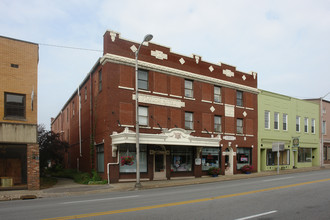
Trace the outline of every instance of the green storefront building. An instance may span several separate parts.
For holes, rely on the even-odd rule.
[[[276,170],[279,166],[280,169],[289,169],[306,167],[319,166],[319,118],[319,105],[306,101],[262,90],[261,89],[258,98],[258,171]],[[277,156],[279,152],[279,157]]]

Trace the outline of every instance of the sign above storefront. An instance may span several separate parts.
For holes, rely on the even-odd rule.
[[[272,151],[275,152],[280,151],[284,151],[285,146],[283,142],[273,142],[272,147]]]
[[[236,140],[236,137],[234,136],[223,136],[223,139],[226,140],[232,141]]]

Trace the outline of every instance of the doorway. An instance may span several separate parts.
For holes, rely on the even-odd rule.
[[[154,156],[154,180],[165,180],[166,178],[166,158],[165,153],[155,153]]]

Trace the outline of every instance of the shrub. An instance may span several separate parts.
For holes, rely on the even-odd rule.
[[[244,165],[241,169],[242,172],[246,173],[247,172],[251,172],[253,168],[253,166],[249,165]]]
[[[211,175],[219,175],[221,170],[219,169],[221,168],[215,167],[211,167],[210,169],[209,167],[208,174]]]

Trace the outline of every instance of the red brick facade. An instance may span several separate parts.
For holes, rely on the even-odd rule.
[[[242,148],[248,158],[250,164],[257,168],[257,73],[244,73],[237,70],[234,66],[204,62],[201,57],[194,55],[190,57],[172,53],[169,48],[148,42],[150,44],[142,46],[139,55],[139,68],[148,71],[147,85],[148,89],[139,91],[139,106],[146,107],[148,125],[140,127],[141,142],[145,147],[145,164],[141,173],[141,178],[156,179],[156,170],[164,166],[159,172],[165,172],[167,179],[182,176],[192,176],[199,177],[208,173],[201,166],[209,166],[208,159],[203,153],[205,149],[218,149],[219,153],[214,160],[222,170],[222,174],[234,174],[239,172],[236,158],[237,148]],[[128,145],[135,146],[131,135],[135,133],[135,51],[139,44],[121,38],[118,33],[107,31],[104,36],[104,56],[98,60],[91,71],[79,87],[79,91],[81,98],[81,122],[79,127],[79,104],[78,89],[71,97],[63,108],[61,112],[52,122],[52,131],[57,132],[62,132],[62,138],[70,143],[71,147],[66,156],[67,167],[88,171],[100,168],[100,146],[104,146],[104,171],[100,172],[105,180],[107,176],[107,167],[110,167],[110,182],[116,182],[122,179],[135,178],[135,172],[126,171],[120,164],[107,164],[117,162],[117,153],[122,157],[126,148],[128,154],[131,149]],[[193,113],[193,129],[185,129],[185,112]],[[192,81],[193,97],[185,97],[185,80]],[[221,88],[221,102],[214,102],[214,86]],[[221,117],[221,132],[214,131],[215,117]],[[243,130],[242,134],[237,134],[237,124],[241,119],[243,123]],[[174,166],[175,160],[179,160],[185,167],[180,170]],[[242,107],[237,102],[237,93],[242,93]],[[158,162],[164,157],[164,163]],[[198,164],[201,157],[202,165]]]

